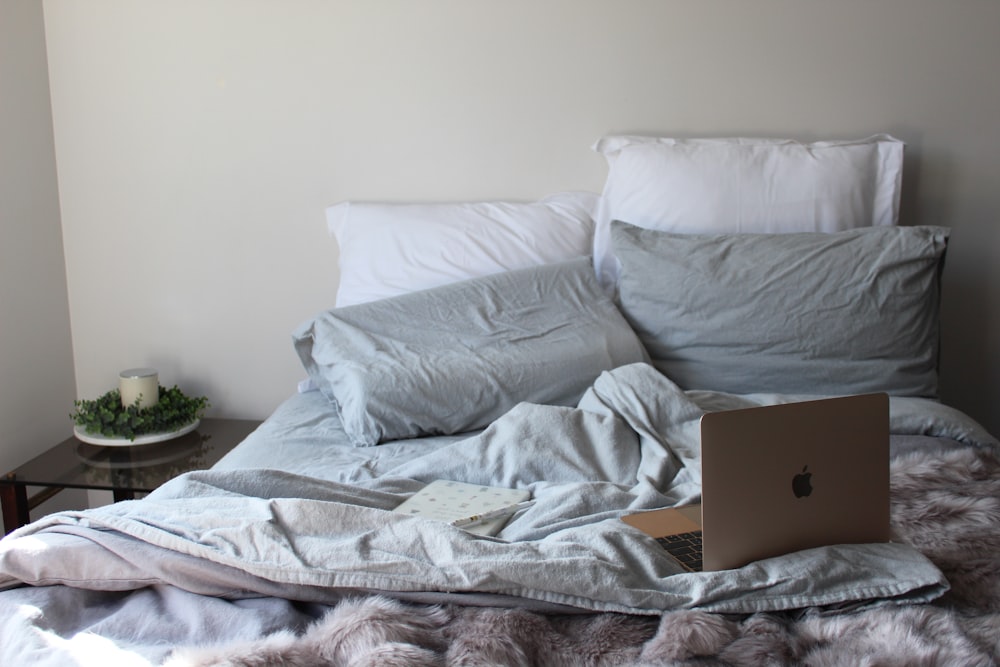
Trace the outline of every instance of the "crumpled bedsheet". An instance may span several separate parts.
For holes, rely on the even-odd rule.
[[[793,553],[725,572],[683,573],[647,537],[619,522],[623,512],[691,502],[699,493],[698,420],[704,411],[799,398],[771,396],[738,397],[706,392],[686,392],[644,363],[602,374],[575,409],[522,403],[477,436],[454,442],[415,457],[373,479],[352,486],[271,470],[204,471],[179,477],[142,500],[46,517],[0,541],[0,586],[61,584],[88,589],[118,591],[168,584],[185,591],[233,599],[267,596],[331,603],[351,591],[388,592],[402,598],[435,600],[442,593],[512,596],[534,605],[646,614],[689,608],[732,613],[935,599],[949,586],[939,570],[916,550],[902,543],[832,546]],[[440,522],[388,511],[426,483],[437,478],[530,489],[537,503],[513,521],[495,538],[481,538]],[[934,402],[893,400],[893,432],[942,436],[986,447],[996,442],[971,420]]]

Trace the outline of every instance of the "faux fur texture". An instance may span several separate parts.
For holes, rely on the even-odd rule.
[[[283,632],[249,644],[177,652],[168,664],[174,667],[223,666],[239,667],[276,666],[300,667],[324,665],[436,667],[485,665],[558,667],[672,665],[871,665],[938,665],[987,666],[1000,664],[1000,465],[992,455],[968,449],[941,454],[914,453],[895,459],[892,468],[893,526],[896,538],[918,547],[944,571],[953,589],[933,604],[898,607],[887,605],[834,614],[810,609],[794,614],[759,614],[737,618],[696,611],[667,611],[660,618],[611,614],[549,616],[513,609],[414,606],[375,596],[344,601],[299,636]]]

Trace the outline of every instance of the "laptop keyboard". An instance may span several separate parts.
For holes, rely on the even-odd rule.
[[[693,572],[700,572],[702,568],[702,531],[697,531],[677,534],[656,538],[658,543],[676,560],[686,569]]]

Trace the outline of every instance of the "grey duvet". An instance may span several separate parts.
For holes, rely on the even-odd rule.
[[[316,478],[279,470],[236,468],[184,475],[140,501],[47,517],[0,541],[0,646],[0,664],[540,664],[653,664],[709,660],[721,664],[845,664],[872,658],[874,663],[996,664],[1000,649],[1000,481],[993,439],[961,414],[928,400],[893,399],[893,542],[879,545],[843,545],[798,552],[722,573],[682,574],[652,541],[618,521],[624,512],[689,502],[699,497],[698,418],[706,411],[801,398],[684,392],[650,367],[639,363],[602,375],[576,408],[521,404],[477,435],[449,440],[424,452],[412,449],[359,479]],[[492,539],[477,537],[445,524],[388,511],[427,482],[439,478],[530,489],[537,503]]]

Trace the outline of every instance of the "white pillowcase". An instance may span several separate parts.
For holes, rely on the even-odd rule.
[[[389,204],[344,202],[326,209],[328,228],[340,246],[340,282],[336,302],[338,307],[363,303],[485,275],[563,261],[590,254],[593,246],[594,214],[599,196],[595,193],[570,192],[555,194],[533,203],[491,202]]]
[[[613,285],[618,275],[618,265],[610,250],[610,222],[617,219],[643,228],[679,233],[721,234],[734,233],[832,232],[861,227],[897,224],[898,218],[904,143],[884,133],[863,140],[803,143],[792,140],[731,138],[687,139],[609,135],[592,146],[608,160],[609,172],[596,217],[594,256],[595,269],[604,284]]]

